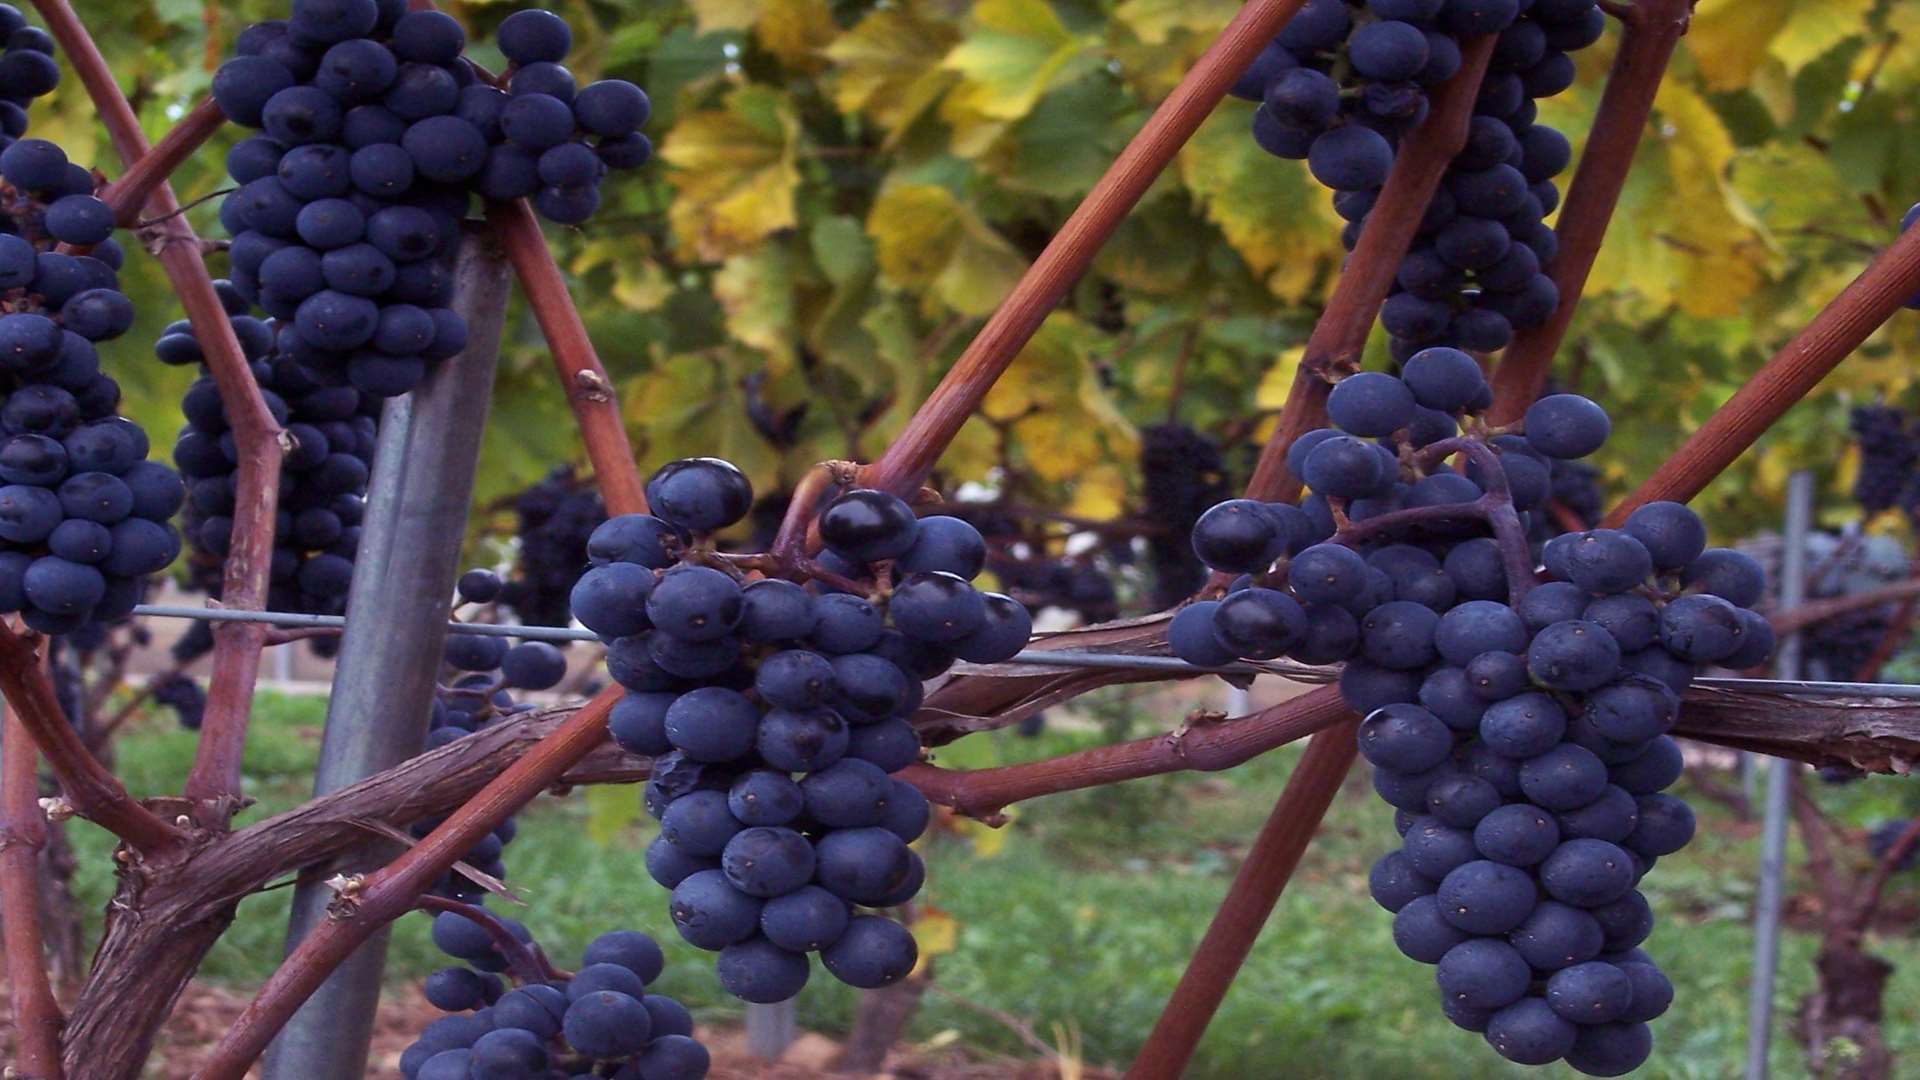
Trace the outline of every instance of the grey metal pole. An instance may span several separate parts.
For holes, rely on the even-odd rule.
[[[1784,886],[1788,804],[1793,775],[1791,762],[1778,758],[1768,760],[1761,863],[1754,915],[1753,969],[1750,987],[1746,1080],[1767,1080],[1774,991],[1779,957],[1780,924]],[[1793,609],[1803,601],[1806,566],[1806,545],[1813,515],[1814,474],[1804,469],[1790,476],[1784,527],[1785,539],[1779,595],[1782,609]],[[1780,643],[1776,656],[1776,673],[1783,678],[1794,679],[1801,674],[1802,641],[1796,632]]]
[[[453,306],[467,321],[470,347],[442,363],[413,394],[389,400],[384,408],[364,524],[315,780],[315,795],[333,792],[420,752],[441,660],[446,623],[490,399],[509,288],[508,264],[484,234],[468,234],[458,256]],[[388,940],[384,930],[346,960],[299,1010],[267,1052],[266,1080],[355,1080],[364,1075]],[[295,890],[287,951],[324,917],[333,893],[319,878]],[[385,861],[379,850],[362,850],[328,870],[367,870]]]
[[[772,1061],[779,1059],[793,1041],[796,1033],[796,999],[770,1004],[747,1004],[745,1011],[745,1032],[749,1055],[761,1060]]]

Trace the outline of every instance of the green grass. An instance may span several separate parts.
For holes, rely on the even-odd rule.
[[[1025,1018],[1044,1036],[1073,1031],[1091,1062],[1124,1063],[1144,1038],[1298,755],[1283,750],[1223,776],[1175,776],[1037,801],[1020,808],[1001,852],[982,858],[963,836],[939,835],[925,844],[932,874],[924,899],[959,922],[957,950],[936,960],[937,983],[957,996]],[[1510,1068],[1438,1015],[1429,970],[1402,959],[1391,946],[1389,917],[1366,896],[1366,869],[1392,837],[1390,812],[1352,778],[1213,1023],[1189,1076],[1199,1078],[1562,1076],[1572,1071]],[[652,822],[629,812],[638,791],[605,791],[588,798],[543,799],[525,816],[507,861],[526,910],[514,910],[564,966],[601,930],[632,926],[654,933],[669,950],[664,986],[711,1022],[739,1014],[711,977],[709,956],[679,943],[666,918],[664,896],[640,864]],[[1735,1076],[1743,1062],[1749,953],[1748,907],[1757,859],[1756,830],[1702,800],[1700,836],[1686,852],[1662,861],[1647,888],[1661,921],[1649,946],[1677,985],[1675,1009],[1657,1024],[1656,1058],[1639,1076],[1690,1079]],[[264,697],[246,759],[250,822],[302,800],[318,740],[319,702]],[[250,899],[202,971],[207,980],[246,989],[263,979],[281,953],[288,892],[282,888]],[[136,793],[159,793],[177,784],[190,759],[194,736],[153,724],[134,730],[118,747],[120,770]],[[1899,966],[1886,1000],[1888,1039],[1911,1060],[1920,1049],[1920,950],[1906,936],[1876,937],[1870,946]],[[1812,983],[1813,934],[1786,935],[1771,1057],[1776,1076],[1804,1075],[1800,1050],[1788,1035],[1793,1009]],[[1048,732],[1036,740],[989,734],[940,751],[943,765],[973,767],[1051,755],[1103,740],[1101,734]],[[964,1045],[1027,1054],[1013,1032],[937,993],[927,997],[911,1034],[922,1039],[953,1031]],[[1907,783],[1883,778],[1819,793],[1842,819],[1856,823],[1911,813]],[[856,998],[817,969],[799,1009],[802,1025],[837,1033],[849,1024]],[[111,890],[104,834],[80,824],[73,829],[84,867],[77,887],[88,911],[98,911]],[[419,916],[409,916],[396,932],[390,972],[395,980],[416,979],[439,964]],[[1920,903],[1920,887],[1903,881],[1896,904]]]

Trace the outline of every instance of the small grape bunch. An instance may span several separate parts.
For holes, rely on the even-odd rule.
[[[578,971],[570,975],[551,971],[524,924],[494,915],[495,931],[461,911],[443,911],[433,917],[432,938],[438,949],[465,963],[436,971],[425,980],[428,1002],[450,1014],[432,1022],[402,1054],[398,1066],[407,1080],[542,1080],[553,1075],[592,1075],[618,1080],[700,1080],[710,1070],[710,1053],[695,1037],[691,1013],[675,999],[646,990],[664,970],[664,957],[657,943],[641,931],[625,930],[604,933],[587,946]],[[496,933],[502,930],[514,940],[504,951]],[[511,973],[519,984],[510,988],[501,973]]]
[[[649,514],[618,515],[596,529],[587,546],[592,565],[571,593],[574,616],[606,640],[608,673],[628,691],[609,716],[610,729],[623,748],[654,759],[644,803],[662,826],[645,859],[649,873],[672,893],[670,916],[686,941],[717,953],[722,986],[749,1002],[775,1002],[795,996],[810,976],[808,953],[819,952],[827,971],[856,988],[880,988],[908,975],[918,959],[912,933],[875,911],[908,903],[925,881],[925,863],[909,846],[929,825],[929,803],[913,786],[889,775],[917,761],[922,745],[909,720],[921,701],[922,683],[959,661],[1001,662],[1026,646],[1032,619],[1016,600],[972,588],[987,551],[973,526],[944,514],[919,518],[903,500],[879,490],[847,489],[830,500],[817,523],[825,546],[804,584],[772,577],[745,582],[705,538],[744,517],[754,501],[748,480],[728,462],[703,458],[670,462],[648,481]]]
[[[0,153],[0,411],[0,612],[19,612],[27,626],[46,634],[67,634],[126,616],[140,600],[146,577],[168,567],[182,549],[179,535],[168,523],[186,494],[174,471],[147,459],[150,439],[138,423],[117,414],[121,387],[101,370],[99,345],[123,335],[132,325],[135,309],[117,281],[123,254],[113,236],[115,215],[94,193],[97,177],[45,139],[9,139]],[[8,97],[6,79],[16,56],[44,54],[30,48],[0,56],[0,97]],[[17,11],[0,8],[0,28],[18,19]],[[27,41],[40,31],[16,28],[12,37]]]
[[[567,674],[567,659],[561,649],[545,641],[526,640],[515,643],[502,636],[450,632],[443,649],[444,671],[429,716],[425,750],[442,748],[506,718],[533,710],[535,704],[514,700],[514,691],[538,692],[555,688]],[[461,859],[479,873],[501,881],[508,877],[503,854],[518,832],[514,818],[508,817]],[[502,582],[496,573],[482,568],[464,572],[456,586],[461,599],[469,603],[490,603],[500,594]],[[457,868],[442,876],[429,892],[455,900],[476,901],[485,897],[487,888]],[[429,818],[416,822],[411,831],[422,838],[445,819]]]
[[[379,399],[347,385],[323,385],[279,346],[292,332],[286,323],[249,314],[250,306],[230,280],[213,282],[268,411],[284,426],[292,443],[280,474],[268,603],[272,610],[333,615],[346,610],[377,438]],[[187,482],[186,534],[196,554],[190,581],[216,598],[222,587],[225,560],[231,548],[237,499],[237,453],[231,422],[195,331],[184,319],[164,327],[153,348],[157,360],[173,366],[201,365],[201,374],[182,396],[181,409],[186,422],[174,445],[173,459]]]

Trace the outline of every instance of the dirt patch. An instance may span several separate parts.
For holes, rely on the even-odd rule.
[[[246,998],[218,988],[190,985],[159,1041],[146,1072],[146,1080],[186,1080],[211,1043],[230,1026],[245,1005]],[[882,1074],[864,1074],[871,1080],[1111,1080],[1116,1074],[1093,1068],[1076,1070],[1066,1077],[1053,1062],[1004,1058],[981,1060],[953,1048],[923,1049],[909,1046],[895,1050]],[[827,1065],[838,1047],[831,1040],[816,1034],[803,1035],[788,1056],[794,1060],[769,1064],[746,1054],[742,1035],[737,1029],[702,1027],[696,1034],[714,1054],[713,1080],[856,1080],[848,1074],[829,1071]],[[442,1014],[411,988],[387,992],[377,1017],[367,1080],[401,1080],[397,1059],[425,1025]],[[12,1057],[11,1008],[5,989],[0,987],[0,1043]]]

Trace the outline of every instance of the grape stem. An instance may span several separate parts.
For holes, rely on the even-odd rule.
[[[161,223],[140,230],[143,244],[161,263],[201,345],[238,446],[233,538],[223,577],[222,602],[229,608],[263,611],[268,590],[280,469],[287,449],[287,438],[267,407],[203,261],[198,239],[179,211],[179,203],[163,177],[153,185],[143,213]],[[266,627],[256,624],[235,624],[216,628],[210,687],[197,752],[184,789],[204,827],[222,828],[240,803],[240,768]],[[150,153],[138,119],[103,55],[67,0],[35,0],[35,5],[84,86],[124,166],[132,168]],[[44,741],[40,750],[53,759]]]
[[[542,949],[536,944],[523,941],[498,917],[481,906],[428,893],[420,896],[415,903],[415,909],[433,913],[446,912],[458,914],[481,926],[505,959],[514,975],[524,984],[541,983],[570,978],[570,974],[554,967]]]
[[[1484,441],[1474,437],[1458,437],[1431,443],[1414,453],[1409,461],[1417,470],[1428,471],[1456,453],[1464,455],[1481,473],[1486,492],[1479,498],[1469,502],[1429,505],[1393,511],[1356,523],[1344,522],[1330,541],[1354,548],[1397,531],[1459,520],[1483,520],[1491,527],[1509,588],[1509,603],[1516,604],[1536,582],[1531,550],[1513,504],[1509,484],[1499,457]]]
[[[616,685],[601,692],[531,750],[504,770],[419,842],[384,867],[367,875],[351,897],[342,895],[332,917],[315,927],[297,946],[228,1029],[210,1055],[193,1075],[193,1080],[240,1080],[287,1020],[338,964],[383,926],[415,906],[422,894],[486,835],[607,740],[606,716],[626,691]]]
[[[806,559],[810,536],[810,526],[815,518],[815,510],[823,497],[833,489],[852,485],[857,479],[858,465],[845,461],[829,461],[814,465],[796,486],[770,549],[769,553],[781,567],[789,571],[796,570]],[[782,575],[793,576],[791,572]]]
[[[1303,4],[1303,0],[1248,0],[1113,162],[878,460],[862,470],[861,483],[905,497],[924,482],[938,459],[1003,374],[1153,182],[1223,98],[1233,83]]]
[[[40,854],[46,843],[46,821],[38,802],[37,772],[38,754],[33,740],[10,706],[0,718],[0,830],[0,893],[13,899],[0,923],[0,943],[4,950],[19,1074],[37,1080],[61,1080],[60,1036],[64,1020],[46,968],[39,896]]]
[[[930,801],[951,807],[959,813],[996,825],[1006,822],[1002,811],[1009,805],[1032,798],[1182,771],[1220,771],[1232,768],[1270,750],[1321,731],[1351,714],[1334,687],[1324,687],[1243,717],[1189,723],[1170,733],[1094,748],[1039,761],[970,771],[949,770],[923,763],[910,766],[897,775],[918,788]]]

